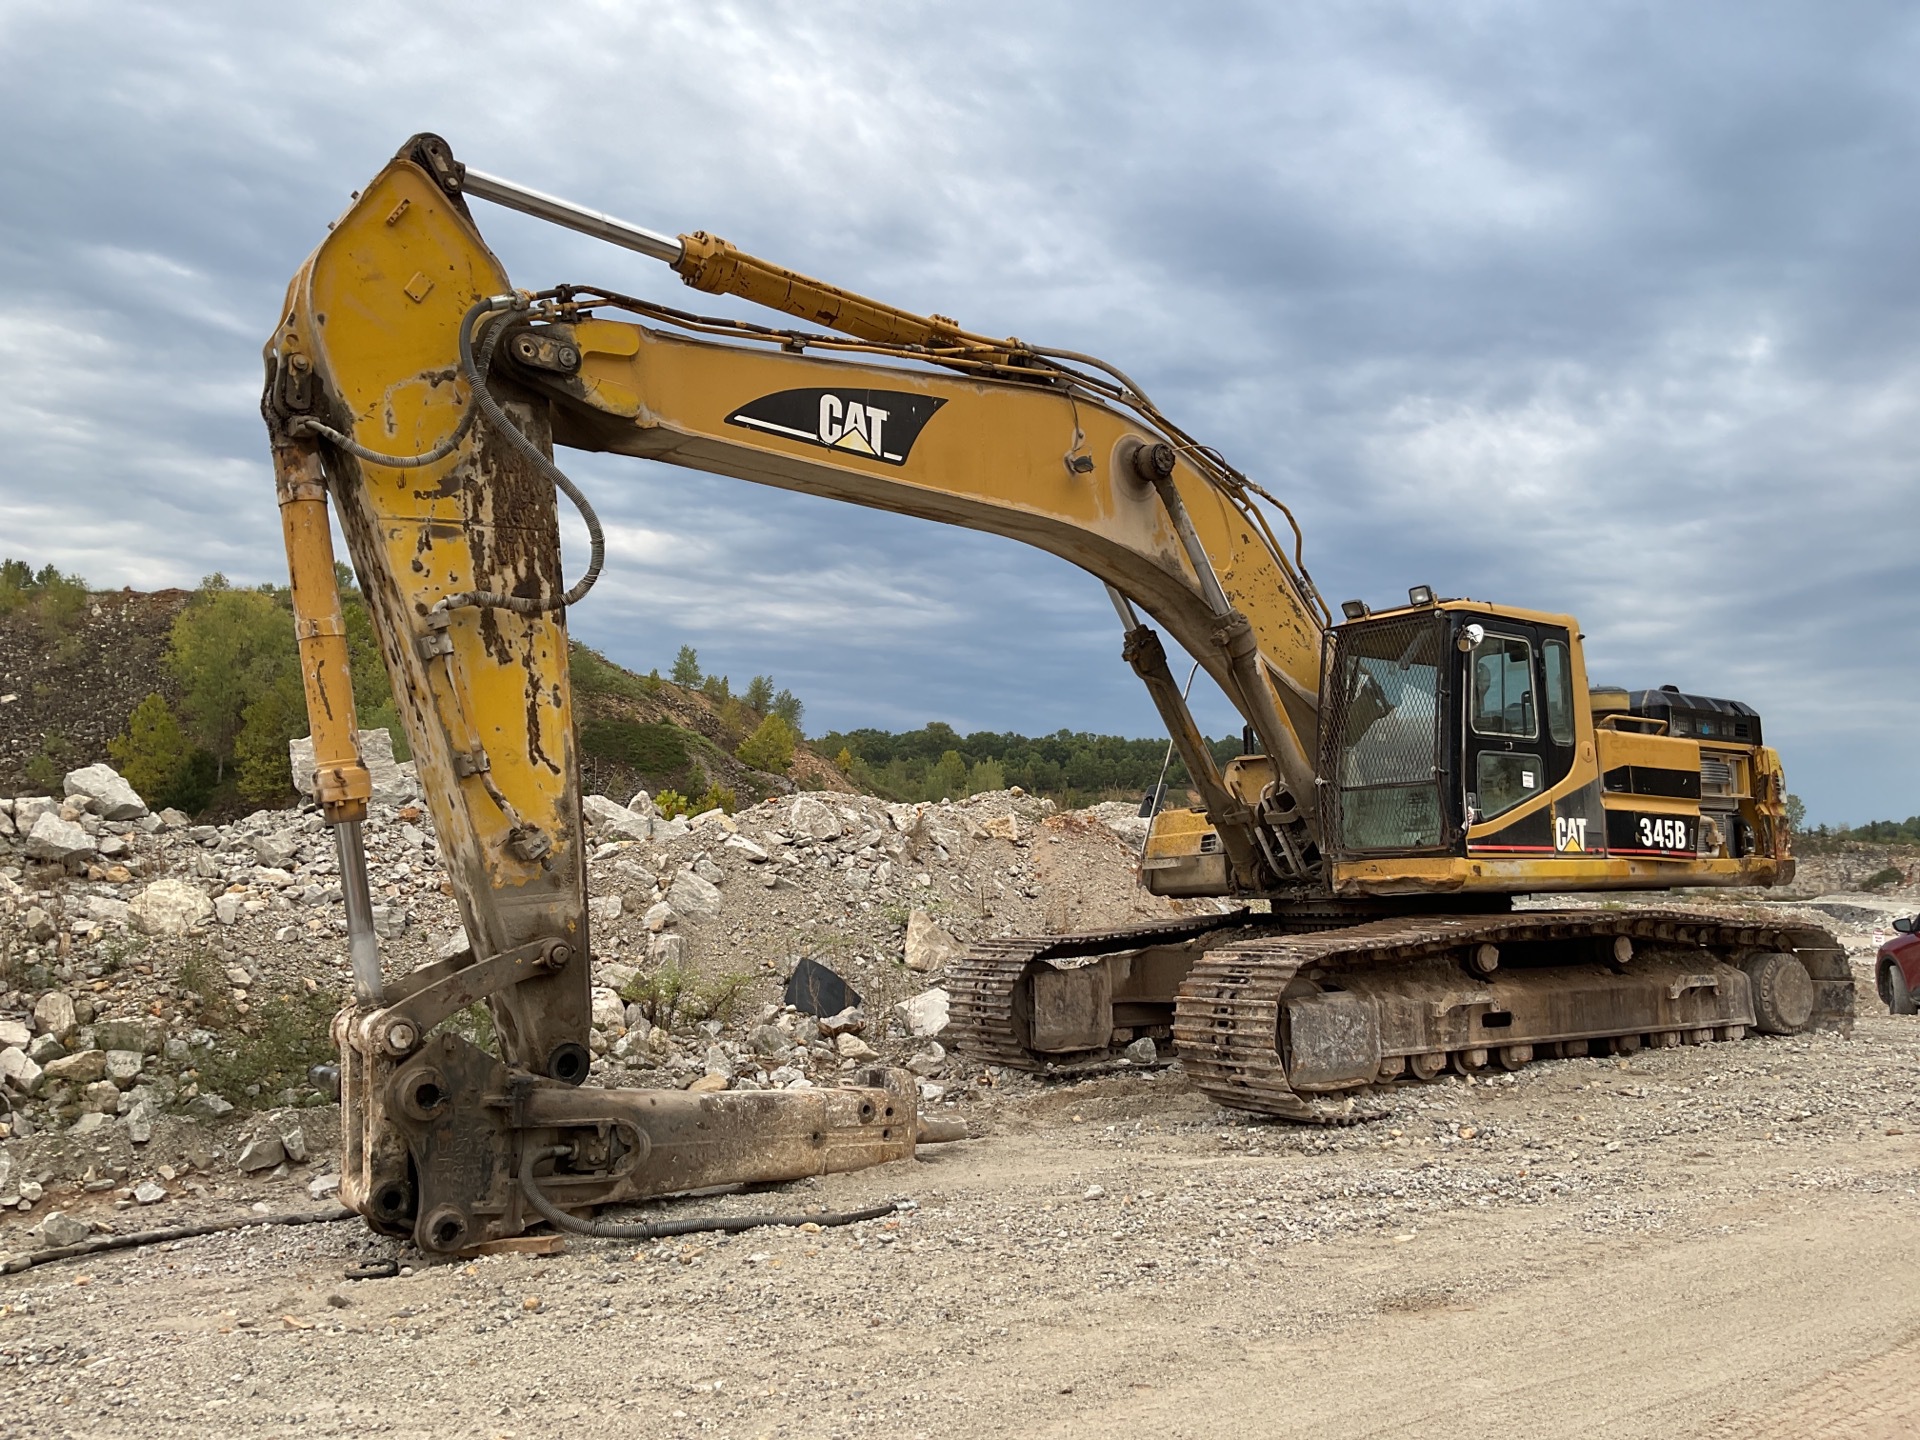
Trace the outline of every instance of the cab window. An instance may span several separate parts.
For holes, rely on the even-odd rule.
[[[1483,751],[1478,757],[1476,768],[1477,793],[1473,798],[1479,821],[1492,818],[1542,793],[1544,786],[1544,772],[1539,756],[1502,751]]]
[[[1561,640],[1546,640],[1543,645],[1547,721],[1549,734],[1554,744],[1566,746],[1574,743],[1574,718],[1572,704],[1572,678],[1569,646]]]
[[[1471,724],[1477,734],[1529,738],[1537,734],[1537,716],[1534,692],[1531,646],[1522,638],[1489,634],[1474,647],[1471,658]]]

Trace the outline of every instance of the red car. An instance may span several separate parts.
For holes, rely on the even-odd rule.
[[[1875,985],[1892,1014],[1907,1015],[1920,1013],[1920,978],[1920,934],[1915,933],[1920,916],[1894,919],[1893,927],[1898,933],[1878,948]]]

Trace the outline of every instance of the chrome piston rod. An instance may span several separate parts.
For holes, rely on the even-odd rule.
[[[684,250],[679,240],[469,167],[462,183],[464,193],[626,248],[673,265],[681,259]]]
[[[377,938],[373,926],[362,822],[354,820],[341,822],[334,826],[348,932],[349,957],[354,978],[356,998],[360,1004],[369,1006],[384,1003],[383,984]]]

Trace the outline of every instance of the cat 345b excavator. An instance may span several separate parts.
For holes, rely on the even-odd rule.
[[[296,275],[266,354],[265,394],[316,756],[317,794],[338,836],[357,997],[340,1016],[345,1198],[378,1228],[445,1252],[610,1203],[731,1181],[773,1180],[901,1158],[926,1134],[904,1073],[876,1070],[837,1090],[703,1094],[587,1087],[590,956],[565,614],[593,584],[605,548],[589,503],[551,460],[555,445],[632,455],[997,533],[1058,554],[1104,581],[1125,628],[1124,654],[1155,700],[1202,803],[1155,818],[1142,862],[1145,881],[1161,895],[1242,899],[1243,907],[1141,928],[981,944],[950,970],[954,1039],[973,1055],[1032,1069],[1097,1065],[1142,1036],[1173,1045],[1196,1084],[1227,1106],[1306,1121],[1359,1118],[1392,1080],[1580,1054],[1851,1025],[1853,995],[1843,952],[1825,931],[1639,908],[1513,908],[1515,895],[1774,884],[1791,877],[1781,766],[1747,705],[1674,692],[1591,689],[1573,618],[1414,591],[1390,611],[1348,601],[1336,625],[1309,578],[1288,509],[1170,421],[1122,371],[1094,359],[909,313],[760,261],[705,233],[662,236],[462,166],[439,137],[419,135],[365,188]],[[330,499],[353,552],[473,951],[387,981],[371,928],[360,829],[370,785],[358,752],[327,520]],[[585,284],[515,290],[473,223],[472,198],[503,204],[666,262],[694,289],[755,301],[807,327],[711,317]],[[1252,744],[1223,769],[1212,758],[1144,614],[1166,628],[1240,709]],[[556,490],[586,518],[593,555],[571,588],[562,575]],[[499,1055],[472,1046],[439,1022],[480,999],[495,1012]]]

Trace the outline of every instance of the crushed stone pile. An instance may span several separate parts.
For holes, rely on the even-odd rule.
[[[947,1019],[944,967],[979,937],[1125,924],[1211,906],[1152,898],[1137,886],[1135,864],[1145,827],[1129,804],[1066,812],[1015,788],[950,803],[907,805],[823,791],[776,798],[737,813],[663,819],[647,796],[585,798],[593,1004],[593,1083],[710,1089],[807,1088],[883,1059],[917,1073],[926,1104],[966,1102],[970,1079],[939,1041]],[[222,1093],[208,1081],[209,1058],[257,1043],[296,1011],[313,1030],[350,994],[341,888],[332,835],[311,803],[208,826],[175,811],[152,812],[110,766],[96,763],[66,775],[62,795],[0,799],[0,1125],[0,1208],[30,1213],[63,1178],[112,1192],[122,1209],[164,1202],[210,1167],[285,1179],[304,1169],[314,1199],[338,1187],[329,1169],[338,1113],[316,1077]],[[414,769],[381,753],[365,832],[375,923],[390,976],[467,948]],[[784,984],[803,960],[833,970],[859,1002],[822,1018],[783,1004]]]

